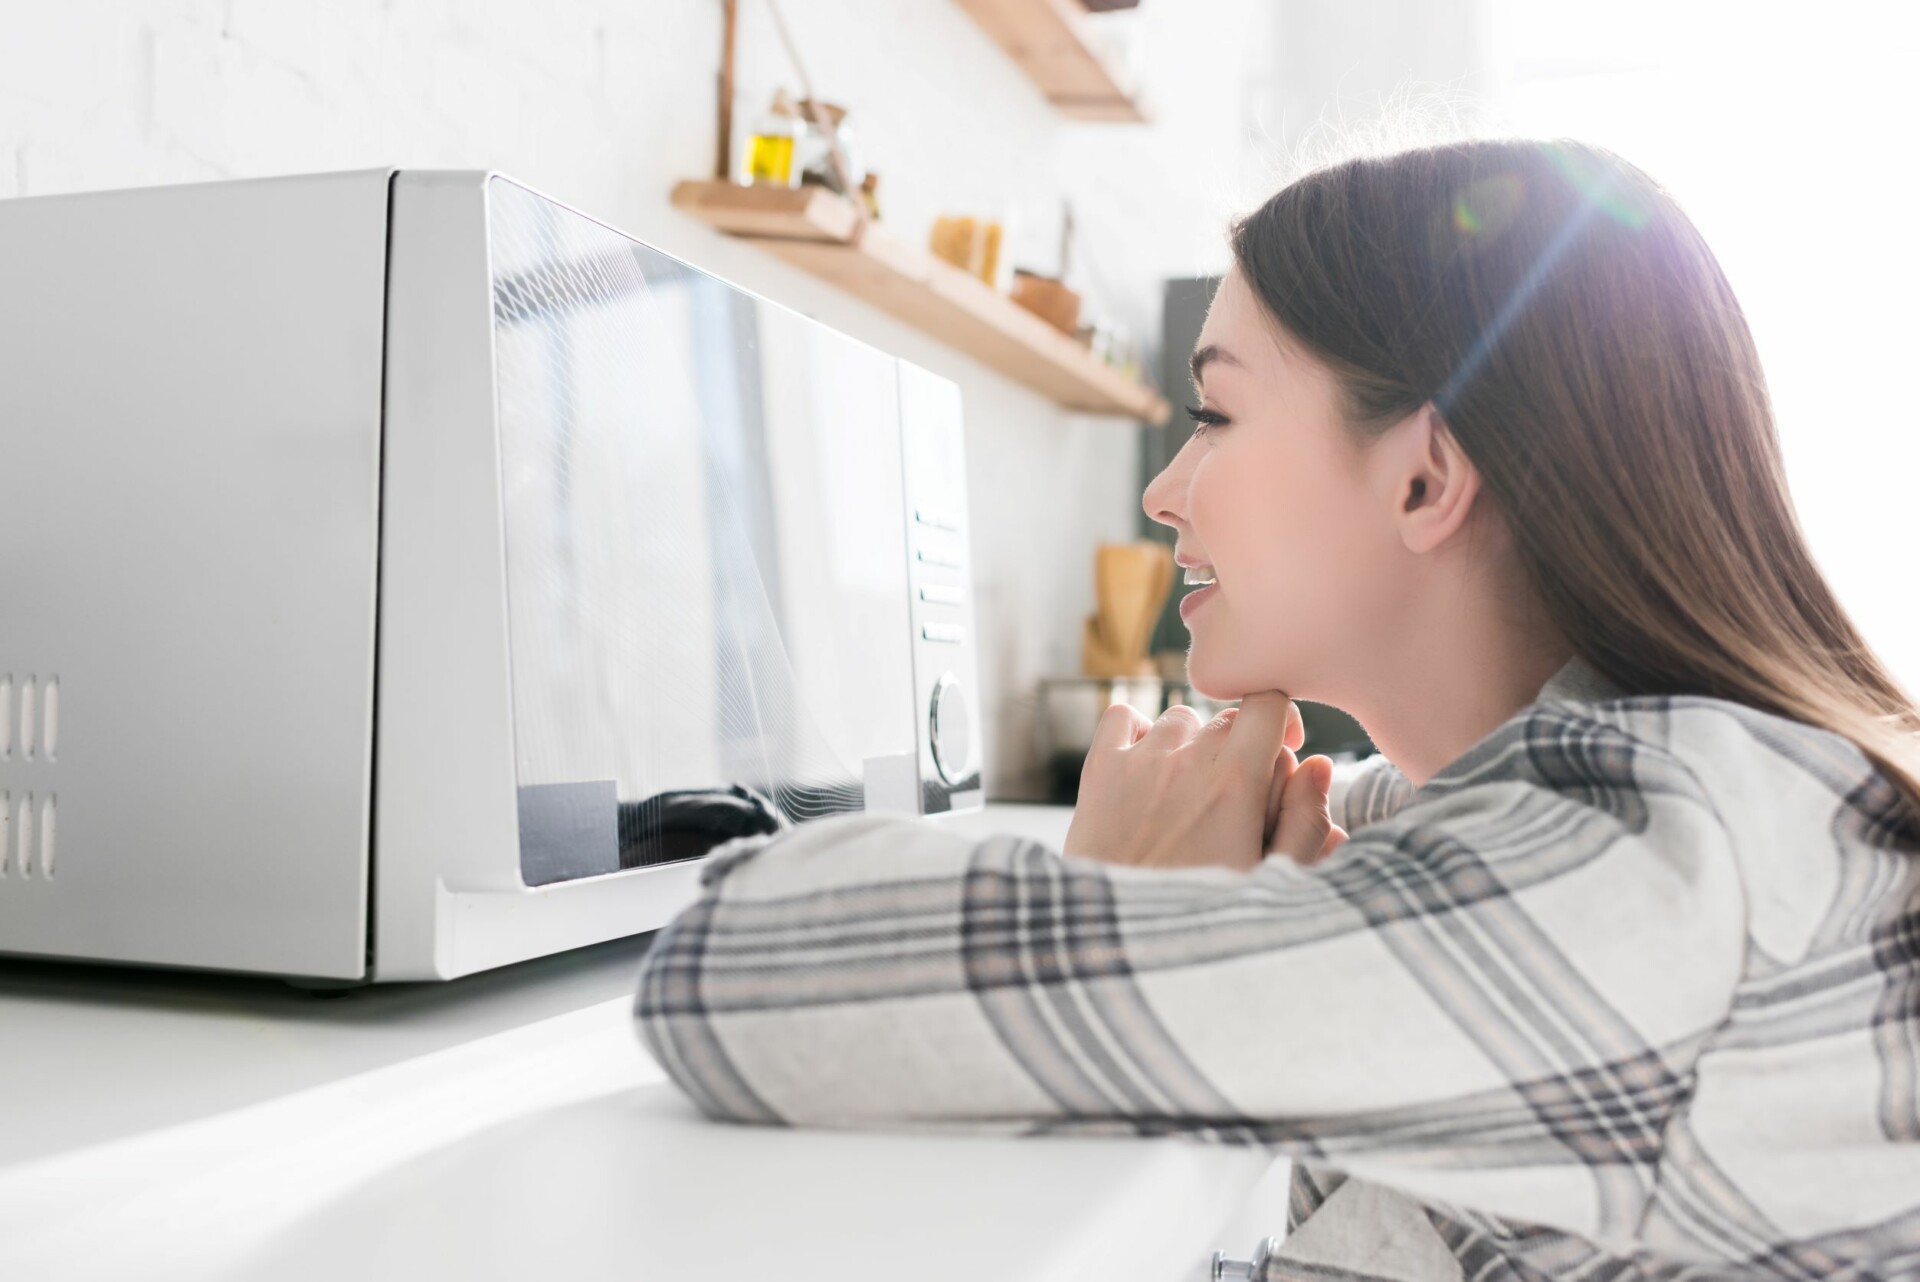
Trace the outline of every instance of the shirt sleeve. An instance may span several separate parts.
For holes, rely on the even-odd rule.
[[[973,840],[928,821],[854,814],[810,823],[783,835],[736,842],[709,863],[700,900],[659,933],[642,965],[636,1011],[641,1038],[668,1074],[709,1116],[741,1123],[1195,1136],[1260,1144],[1492,1210],[1588,1230],[1626,1217],[1660,1152],[1662,1127],[1684,1094],[1701,1039],[1726,1016],[1743,955],[1743,911],[1727,835],[1684,766],[1611,730],[1556,711],[1508,723],[1387,819],[1363,825],[1335,858],[1306,868],[1276,856],[1254,868],[1136,869],[1063,854],[1016,835]]]

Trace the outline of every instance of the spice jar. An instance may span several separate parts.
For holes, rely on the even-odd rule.
[[[800,185],[801,167],[796,162],[796,152],[805,127],[797,108],[783,88],[777,92],[771,105],[756,126],[749,143],[746,166],[746,181],[751,184],[796,187]]]

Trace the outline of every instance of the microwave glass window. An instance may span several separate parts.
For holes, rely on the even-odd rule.
[[[698,857],[730,837],[863,806],[862,761],[913,752],[913,695],[896,364],[891,358],[702,273],[502,179],[491,183],[490,230],[512,692],[524,880],[535,885]]]

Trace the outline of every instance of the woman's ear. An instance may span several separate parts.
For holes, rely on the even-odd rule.
[[[1447,543],[1467,523],[1480,487],[1480,474],[1431,404],[1422,407],[1415,415],[1396,491],[1396,517],[1404,547],[1417,554],[1431,551]]]

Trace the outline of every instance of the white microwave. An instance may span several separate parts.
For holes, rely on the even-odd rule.
[[[267,973],[311,984],[447,978],[660,926],[694,898],[702,857],[728,837],[858,808],[925,814],[979,806],[981,777],[961,404],[953,384],[731,285],[502,176],[400,169],[0,201],[0,816],[0,953]]]

